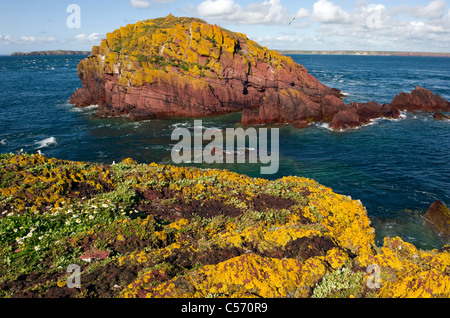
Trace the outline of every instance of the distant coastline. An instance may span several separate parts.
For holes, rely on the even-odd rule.
[[[440,52],[413,52],[391,51],[370,51],[348,50],[280,50],[274,50],[282,54],[294,54],[317,55],[349,55],[372,56],[410,56],[433,57],[450,57],[450,53]],[[72,55],[87,55],[91,54],[91,51],[82,51],[60,50],[50,50],[48,51],[17,52],[12,53],[10,56],[49,56]]]
[[[314,50],[275,50],[282,54],[292,54],[327,55],[350,55],[373,56],[410,56],[433,57],[450,57],[450,53],[428,52],[412,52],[390,51],[361,51],[353,50],[355,51],[347,50],[332,50],[328,51]]]
[[[76,55],[88,55],[92,52],[90,51],[80,51],[60,50],[53,50],[49,51],[35,51],[27,53],[21,52],[16,52],[11,54],[11,56],[55,56]]]

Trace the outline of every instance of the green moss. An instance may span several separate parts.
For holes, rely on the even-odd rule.
[[[347,298],[351,296],[357,296],[361,294],[365,288],[363,279],[364,275],[362,272],[354,272],[350,269],[346,267],[335,271],[325,275],[320,283],[315,286],[313,291],[312,298]]]

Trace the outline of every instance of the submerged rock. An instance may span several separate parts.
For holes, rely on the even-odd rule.
[[[435,201],[429,208],[426,213],[425,217],[428,221],[432,223],[436,230],[446,236],[450,236],[450,211],[443,203],[439,201]]]
[[[395,97],[390,105],[399,110],[414,111],[450,111],[450,102],[449,102],[440,96],[432,93],[430,90],[421,87],[417,87],[409,94],[405,93],[401,93]]]
[[[438,112],[434,114],[433,117],[435,120],[439,120],[450,119],[450,116],[444,114],[439,112]]]

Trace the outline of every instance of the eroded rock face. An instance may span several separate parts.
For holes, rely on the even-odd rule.
[[[249,39],[243,34],[231,32],[196,18],[178,18],[171,16],[145,21],[123,27],[108,34],[99,46],[94,46],[91,55],[78,64],[78,75],[84,85],[72,95],[70,102],[79,107],[95,104],[99,106],[97,115],[102,117],[117,116],[128,116],[133,120],[180,116],[203,117],[241,111],[243,125],[286,123],[305,128],[310,122],[322,121],[331,123],[330,127],[336,130],[358,127],[369,123],[372,119],[381,117],[398,118],[400,110],[450,111],[450,103],[426,89],[417,88],[410,94],[402,93],[395,97],[390,105],[381,105],[375,102],[344,104],[340,91],[323,85],[302,66],[294,62],[291,58],[270,50]]]
[[[440,112],[438,112],[434,114],[433,117],[436,120],[443,120],[448,119],[446,120],[450,119],[450,116],[444,114]]]
[[[169,17],[146,21],[124,27],[109,34],[99,47],[94,47],[92,54],[78,65],[78,74],[84,86],[73,94],[70,102],[78,106],[99,104],[99,116],[112,116],[129,115],[134,119],[177,116],[208,116],[254,109],[262,109],[261,115],[254,117],[244,118],[244,122],[292,122],[292,116],[294,120],[307,118],[320,119],[320,103],[325,95],[340,96],[339,91],[329,88],[322,84],[301,65],[294,63],[292,59],[262,47],[249,39],[244,35],[228,31],[199,19]]]

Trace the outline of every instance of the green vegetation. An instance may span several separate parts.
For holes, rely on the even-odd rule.
[[[128,159],[112,166],[45,158],[41,155],[5,154],[0,156],[0,297],[294,297],[450,297],[450,255],[448,247],[441,250],[421,251],[398,238],[386,238],[383,248],[374,247],[374,233],[364,208],[360,203],[305,178],[287,177],[273,181],[252,178],[227,171],[177,167],[154,164],[144,165]],[[68,283],[67,267],[74,264],[81,269],[81,288],[69,288]],[[366,268],[373,263],[380,267],[380,288],[372,289],[365,282],[371,277]]]

